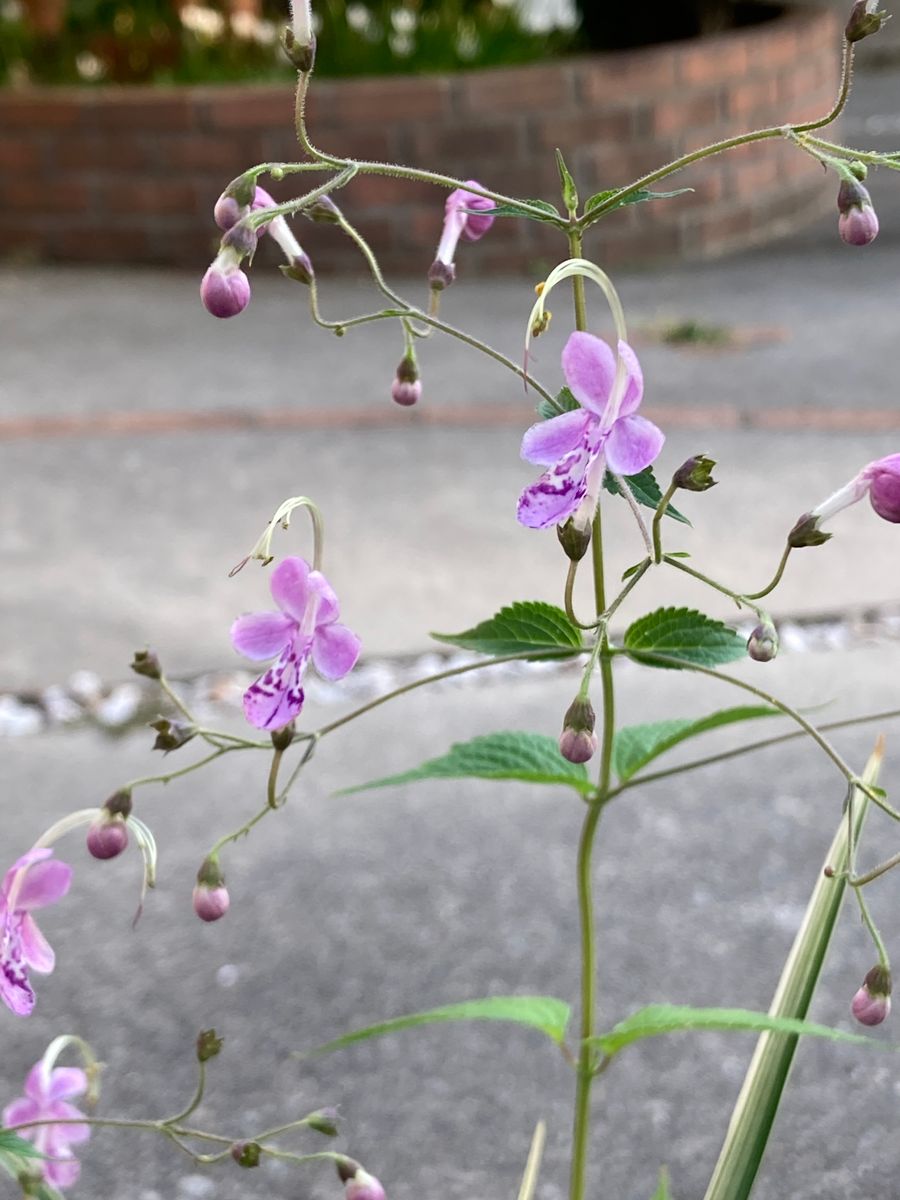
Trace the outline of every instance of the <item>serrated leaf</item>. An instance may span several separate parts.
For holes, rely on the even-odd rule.
[[[549,651],[559,651],[560,655],[578,653],[583,647],[582,634],[563,610],[549,603],[538,601],[514,602],[500,610],[494,616],[472,628],[459,634],[431,633],[432,637],[439,641],[481,653],[496,656],[515,654],[547,656]]]
[[[814,1036],[832,1040],[885,1048],[884,1044],[864,1035],[851,1033],[796,1018],[773,1016],[766,1013],[734,1008],[694,1008],[687,1006],[657,1004],[646,1006],[617,1025],[608,1033],[589,1039],[589,1043],[610,1057],[625,1047],[645,1038],[689,1030],[764,1032],[780,1034]]]
[[[633,658],[651,665],[666,668],[677,668],[679,663],[711,667],[740,659],[746,655],[746,643],[732,628],[693,609],[668,607],[658,609],[638,619],[626,631],[623,644],[627,653]],[[654,662],[653,655],[663,656],[680,662]]]
[[[548,420],[567,412],[576,410],[581,407],[568,387],[563,385],[554,400],[542,399],[537,406],[537,414],[544,420]]]
[[[446,755],[428,761],[412,770],[341,790],[341,794],[349,794],[372,789],[432,779],[465,778],[508,779],[526,782],[569,786],[585,795],[593,790],[584,765],[571,763],[562,757],[556,740],[543,734],[519,732],[499,732],[477,737],[467,742],[454,744]]]
[[[528,199],[523,202],[547,215],[541,216],[515,203],[500,204],[492,209],[462,210],[478,216],[507,217],[516,217],[561,224],[563,219],[554,205],[543,200],[535,199]]]
[[[24,1158],[36,1158],[40,1159],[45,1156],[30,1142],[21,1137],[16,1133],[0,1128],[0,1152],[12,1153]]]
[[[623,783],[654,759],[683,741],[719,727],[756,718],[782,715],[779,710],[769,706],[736,706],[696,719],[674,719],[625,727],[618,730],[614,739],[612,762],[614,772]]]
[[[669,1188],[669,1177],[667,1168],[661,1167],[659,1175],[659,1181],[657,1189],[653,1196],[652,1200],[671,1200],[671,1194]]]
[[[668,191],[654,191],[644,188],[632,192],[606,210],[606,212],[612,212],[619,208],[633,204],[654,200],[672,198],[695,190],[689,187]],[[607,189],[591,196],[585,204],[585,215],[590,216],[591,212],[610,199],[619,189]]]
[[[388,1020],[344,1035],[310,1051],[310,1055],[323,1054],[359,1042],[417,1026],[448,1022],[486,1020],[507,1022],[537,1029],[558,1044],[562,1043],[571,1012],[569,1005],[553,997],[541,996],[499,996],[468,1001]]]
[[[640,504],[653,510],[657,508],[662,497],[662,493],[651,466],[636,475],[624,477],[636,501]],[[610,494],[619,495],[620,489],[617,480],[608,470],[604,475],[603,486]],[[664,514],[686,525],[691,525],[690,521],[669,503]]]

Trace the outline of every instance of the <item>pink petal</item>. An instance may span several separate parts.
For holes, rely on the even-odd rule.
[[[353,667],[358,659],[361,647],[361,640],[345,626],[338,624],[331,624],[317,628],[312,648],[312,658],[317,671],[327,680],[337,680],[343,678]]]
[[[14,905],[17,910],[26,910],[43,907],[59,901],[68,892],[73,872],[71,866],[56,860],[37,862],[29,868],[14,900]]]
[[[77,1144],[89,1140],[91,1133],[91,1127],[85,1123],[74,1124],[56,1125],[50,1126],[54,1142],[58,1144]],[[63,1121],[74,1121],[82,1118],[84,1114],[75,1106],[64,1101],[56,1101],[47,1106],[45,1115]],[[57,1069],[52,1073],[57,1075]]]
[[[615,356],[607,343],[591,334],[576,330],[570,336],[562,352],[562,365],[567,385],[581,405],[598,416],[602,416],[615,376]]]
[[[517,516],[520,523],[530,528],[542,528],[559,523],[574,513],[586,493],[588,469],[600,450],[590,446],[586,437],[582,445],[561,458],[552,468],[540,476],[538,480],[523,491],[518,501]]]
[[[73,1106],[60,1102],[85,1094],[88,1086],[86,1073],[81,1069],[73,1067],[60,1067],[52,1069],[48,1097],[49,1101],[58,1102],[53,1115],[70,1117],[77,1117],[81,1115]],[[67,1110],[64,1114],[61,1109]]]
[[[609,433],[606,443],[606,455],[610,470],[619,475],[636,475],[653,462],[660,452],[665,440],[664,434],[650,421],[640,416],[625,416],[616,421]]]
[[[41,861],[52,856],[54,850],[46,848],[34,848],[18,859],[6,873],[4,877],[2,888],[4,896],[8,895],[15,877],[20,871],[34,863]]]
[[[262,612],[242,615],[233,623],[230,634],[233,647],[237,652],[254,661],[260,661],[272,658],[279,654],[291,639],[297,627],[297,623],[284,612]]]
[[[308,643],[299,650],[297,643],[291,643],[273,665],[246,690],[243,700],[244,713],[248,721],[257,728],[269,730],[279,729],[296,717],[302,709],[304,694],[300,681],[309,655]]]
[[[58,1151],[55,1156],[56,1160],[46,1159],[43,1163],[44,1176],[47,1182],[59,1189],[71,1187],[77,1180],[80,1174],[80,1162],[60,1148],[54,1145],[46,1147],[48,1152]]]
[[[527,430],[522,440],[521,457],[526,461],[544,466],[553,464],[565,454],[575,449],[581,442],[589,423],[594,419],[593,415],[580,408],[537,423]]]
[[[316,606],[314,623],[316,627],[329,624],[336,620],[339,614],[339,603],[335,593],[321,572],[311,571],[308,578],[310,601],[315,600]]]
[[[44,1107],[46,1103],[49,1086],[42,1060],[36,1063],[29,1071],[25,1079],[24,1088],[26,1095]]]
[[[619,407],[619,417],[627,416],[635,412],[640,405],[643,397],[643,375],[637,356],[631,347],[623,341],[619,341],[618,346],[620,355],[624,361],[627,375],[627,380],[624,395]]]
[[[6,1128],[41,1118],[42,1113],[39,1106],[34,1100],[26,1096],[18,1098],[5,1107],[2,1112],[2,1125]],[[29,1131],[23,1131],[20,1136],[28,1136]]]
[[[28,980],[24,962],[19,958],[14,958],[0,954],[0,998],[15,1015],[28,1016],[34,1010],[35,996]]]
[[[20,932],[23,956],[27,965],[39,973],[48,974],[53,971],[55,963],[55,953],[31,916],[26,913],[23,918]]]
[[[309,567],[305,560],[295,556],[291,556],[282,560],[272,573],[270,584],[272,596],[278,606],[298,622],[302,622],[307,604]]]

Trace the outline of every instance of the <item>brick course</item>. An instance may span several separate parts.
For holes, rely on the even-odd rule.
[[[508,194],[559,199],[553,147],[563,148],[583,195],[626,182],[689,149],[748,130],[824,114],[837,94],[840,26],[834,14],[803,9],[759,26],[703,40],[524,67],[411,78],[315,81],[308,111],[313,139],[329,152],[427,167],[463,178],[474,176]],[[210,209],[225,184],[248,165],[294,157],[292,89],[280,86],[57,89],[0,92],[0,256],[100,262],[147,262],[203,269],[217,240]],[[694,165],[661,188],[692,186],[695,192],[673,200],[616,212],[589,231],[588,252],[611,265],[683,256],[711,256],[788,232],[833,204],[833,188],[802,153],[775,139]],[[426,185],[367,175],[350,183],[343,206],[389,270],[426,270],[439,235],[444,192]],[[460,272],[531,271],[566,253],[557,235],[534,223],[502,220],[480,246],[460,248]],[[335,230],[298,221],[298,234],[320,270],[354,270],[360,259]],[[299,176],[266,185],[281,200],[297,193]]]

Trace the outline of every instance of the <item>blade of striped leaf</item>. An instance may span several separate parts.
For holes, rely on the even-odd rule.
[[[616,732],[613,750],[613,769],[621,782],[625,782],[655,758],[685,740],[726,725],[762,717],[783,715],[778,710],[769,706],[736,706],[696,719],[675,719],[640,725],[622,727]]]
[[[797,1038],[763,1033],[758,1041],[733,1112],[720,1154],[705,1195],[705,1200],[748,1200],[757,1175],[795,1054]],[[842,818],[825,860],[835,871],[834,878],[826,878],[820,870],[807,909],[782,972],[770,1010],[771,1016],[804,1019],[808,1011],[842,903],[846,885],[840,875],[848,866],[848,820]],[[863,774],[863,781],[873,786],[877,781],[883,754],[883,742],[880,738]],[[859,837],[868,807],[868,798],[856,788],[853,814],[854,840]]]
[[[411,1028],[438,1023],[482,1020],[507,1022],[536,1029],[558,1044],[562,1043],[571,1012],[569,1005],[553,997],[543,996],[499,996],[467,1001],[393,1019],[346,1034],[308,1052],[312,1055],[327,1053],[362,1041]]]
[[[671,1200],[671,1194],[669,1188],[669,1177],[667,1168],[663,1167],[660,1170],[658,1187],[651,1200]]]
[[[546,1123],[541,1119],[536,1126],[519,1191],[517,1200],[532,1200],[536,1186],[540,1168],[546,1136]]]
[[[656,1004],[644,1007],[617,1025],[609,1032],[589,1039],[591,1044],[597,1046],[606,1056],[612,1056],[625,1047],[645,1038],[691,1030],[736,1031],[815,1036],[837,1041],[849,1042],[884,1048],[884,1044],[864,1035],[850,1033],[804,1020],[735,1008],[701,1008],[664,1004]]]

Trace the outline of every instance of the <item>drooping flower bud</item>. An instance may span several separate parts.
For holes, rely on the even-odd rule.
[[[469,180],[465,188],[456,189],[447,197],[442,233],[434,261],[428,272],[428,278],[432,291],[439,291],[453,283],[455,276],[454,259],[460,236],[472,241],[478,240],[488,232],[496,218],[489,212],[496,207],[492,200],[468,191],[468,187],[481,187],[477,181]]]
[[[197,876],[197,883],[193,891],[193,905],[196,915],[205,922],[214,922],[225,915],[230,905],[229,893],[224,885],[224,877],[216,856],[210,856],[202,864]]]
[[[580,527],[576,525],[573,518],[569,517],[565,522],[556,526],[558,540],[568,558],[574,562],[580,561],[586,553],[591,541],[592,528],[590,524]]]
[[[872,507],[879,516],[892,523],[900,523],[900,454],[892,454],[870,464],[863,470],[869,481],[869,496]]]
[[[702,454],[690,457],[673,475],[673,484],[681,489],[697,492],[704,492],[717,484],[716,480],[712,479],[711,474],[715,461]]]
[[[563,729],[559,739],[559,749],[563,757],[573,763],[585,763],[595,754],[598,744],[598,740],[594,730],[596,718],[592,705],[587,697],[577,696],[565,714]]]
[[[305,1119],[305,1124],[311,1129],[325,1136],[334,1137],[338,1135],[338,1127],[337,1123],[338,1113],[335,1108],[326,1108],[311,1114]]]
[[[148,649],[135,652],[130,667],[135,673],[157,681],[161,676],[161,668],[159,660],[155,652]]]
[[[259,1165],[262,1149],[258,1142],[251,1141],[240,1141],[234,1143],[231,1148],[231,1156],[238,1165],[245,1168],[253,1168]]]
[[[892,982],[890,971],[879,963],[867,973],[862,986],[853,997],[851,1004],[851,1011],[856,1020],[865,1025],[872,1026],[882,1023],[890,1013]]]
[[[168,753],[181,747],[191,740],[197,734],[197,727],[191,723],[160,717],[148,726],[158,732],[152,749]]]
[[[226,231],[234,226],[248,210],[247,206],[242,206],[235,197],[226,191],[222,193],[216,202],[213,212],[215,223],[221,230]]]
[[[842,239],[846,244],[857,246],[866,245],[872,242],[879,232],[879,223],[868,191],[859,180],[842,179],[836,201],[839,211],[839,232]]]
[[[202,1030],[196,1040],[196,1054],[199,1062],[204,1063],[215,1057],[220,1053],[225,1039],[217,1035],[215,1029]]]
[[[772,622],[766,619],[756,626],[748,639],[747,648],[749,656],[757,662],[767,662],[773,660],[778,653],[779,641],[776,629]]]
[[[308,286],[314,281],[315,274],[312,262],[307,253],[301,249],[299,254],[292,255],[286,265],[281,265],[279,269],[287,277]]]
[[[129,839],[125,819],[120,816],[110,814],[105,811],[92,823],[87,833],[86,844],[89,853],[98,860],[107,860],[116,857],[127,848]]]
[[[208,269],[201,282],[200,293],[202,302],[207,311],[213,316],[224,319],[237,315],[245,309],[249,303],[251,295],[249,280],[236,264],[228,265],[220,262],[221,256]]]
[[[417,363],[414,355],[410,350],[401,360],[396,369],[396,374],[391,387],[391,399],[400,406],[412,406],[421,398],[422,390]]]
[[[361,1165],[352,1159],[344,1157],[338,1160],[336,1165],[339,1178],[345,1183],[345,1200],[385,1200],[385,1191],[379,1180],[365,1171]]]
[[[794,549],[821,545],[832,537],[831,533],[822,532],[819,528],[819,518],[813,514],[807,513],[800,517],[788,535],[788,544]]]
[[[342,217],[340,210],[333,200],[326,194],[320,196],[308,207],[303,210],[304,214],[315,222],[320,223],[340,224]]]
[[[856,0],[845,28],[845,37],[848,42],[854,43],[870,35],[878,32],[889,15],[885,10],[877,10],[877,0]]]

